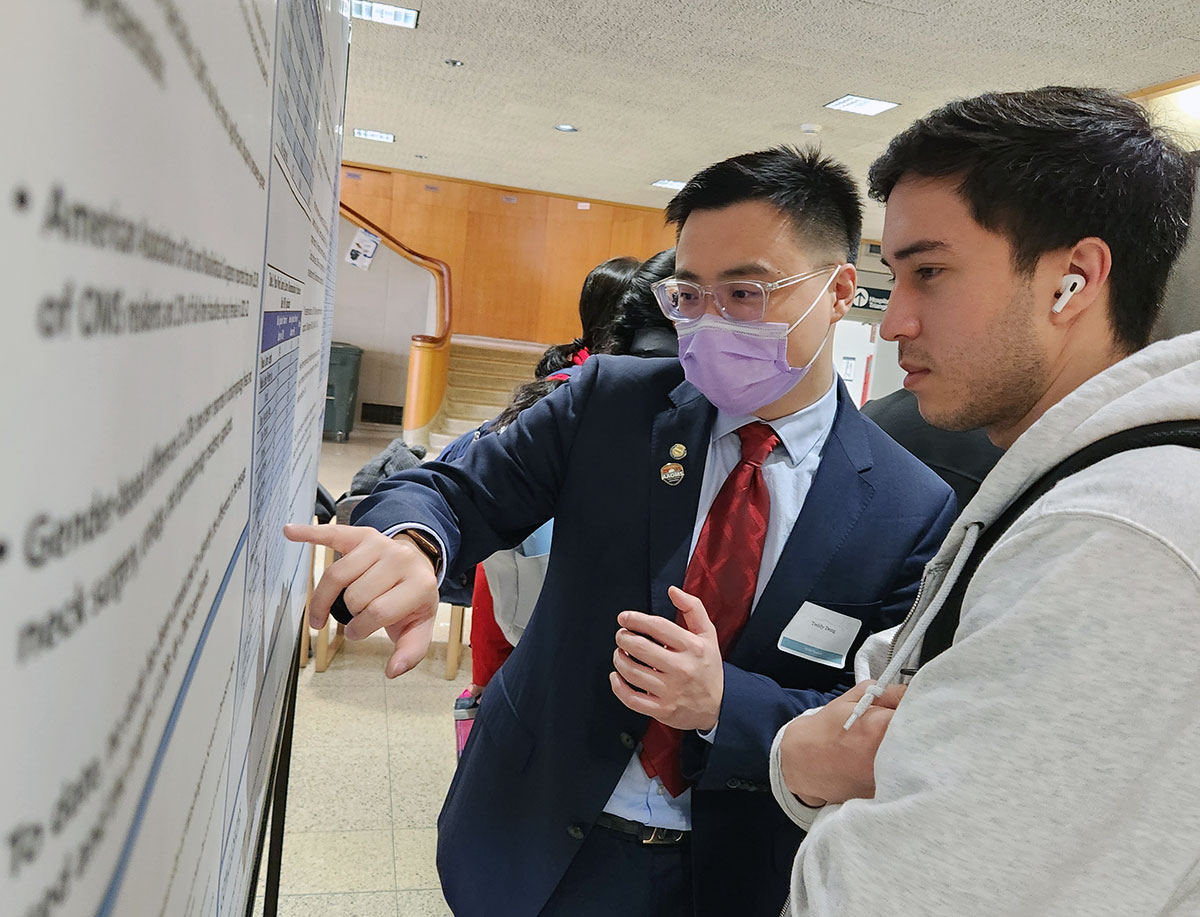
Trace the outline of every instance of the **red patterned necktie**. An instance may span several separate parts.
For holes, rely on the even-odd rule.
[[[770,513],[770,497],[761,466],[780,438],[766,423],[756,422],[738,428],[742,457],[720,488],[704,522],[685,575],[682,590],[701,599],[715,627],[723,658],[747,621],[754,598]],[[644,737],[640,760],[648,776],[658,777],[674,798],[689,788],[680,771],[681,731],[652,720]]]

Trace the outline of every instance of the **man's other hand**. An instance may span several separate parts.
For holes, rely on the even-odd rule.
[[[682,730],[710,731],[717,725],[723,694],[724,671],[716,631],[701,601],[674,586],[667,593],[680,612],[684,626],[658,616],[631,611],[622,612],[618,617],[621,628],[617,633],[610,684],[615,695],[629,708],[652,717],[665,725]]]
[[[853,798],[873,798],[875,791],[874,764],[876,753],[898,705],[906,689],[905,685],[891,685],[847,731],[843,728],[855,705],[874,682],[869,680],[860,683],[813,714],[795,718],[786,726],[780,749],[782,774],[786,785],[804,804],[815,807],[830,803],[841,803]]]

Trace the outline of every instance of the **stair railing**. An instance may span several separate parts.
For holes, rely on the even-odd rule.
[[[411,262],[429,271],[434,276],[437,302],[437,325],[433,334],[412,335],[403,418],[404,439],[410,445],[429,446],[429,433],[444,410],[449,374],[449,346],[452,318],[452,292],[450,267],[446,262],[411,249],[386,230],[342,202],[339,211],[350,222],[378,236],[386,246]]]

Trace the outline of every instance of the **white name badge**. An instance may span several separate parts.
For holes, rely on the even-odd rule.
[[[781,651],[822,664],[837,668],[845,668],[849,650],[862,625],[859,619],[839,613],[810,602],[805,602],[780,635],[777,646]]]

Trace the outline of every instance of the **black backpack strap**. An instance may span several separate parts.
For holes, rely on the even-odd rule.
[[[1156,446],[1171,445],[1200,448],[1200,420],[1160,422],[1127,429],[1099,440],[1073,454],[1045,473],[1016,499],[982,534],[938,613],[925,634],[919,664],[924,665],[950,646],[959,623],[964,596],[971,579],[985,556],[1019,517],[1063,479],[1117,453]]]

